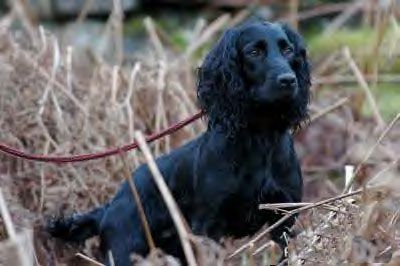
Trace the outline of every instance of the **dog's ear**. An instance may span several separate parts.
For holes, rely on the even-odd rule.
[[[222,126],[223,130],[229,135],[240,127],[238,116],[241,112],[241,103],[243,103],[244,85],[241,72],[239,58],[239,52],[237,48],[238,36],[238,31],[235,29],[228,29],[222,36],[214,48],[209,53],[206,57],[202,65],[198,70],[198,75],[197,94],[200,107],[205,112],[209,119],[209,126],[213,127],[217,125]]]
[[[309,102],[310,94],[311,79],[311,75],[310,64],[305,44],[301,35],[286,24],[281,24],[282,29],[284,30],[289,40],[294,47],[294,51],[295,57],[293,63],[293,68],[296,74],[300,90],[297,99],[298,105],[294,111],[296,119],[295,120],[293,126],[295,128],[299,127],[302,120],[306,119],[308,116],[308,111],[307,106]]]

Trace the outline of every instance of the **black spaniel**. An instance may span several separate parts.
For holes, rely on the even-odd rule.
[[[291,130],[298,127],[307,116],[307,107],[309,100],[310,72],[305,47],[301,37],[287,26],[273,23],[252,22],[227,30],[199,69],[197,92],[199,104],[209,119],[208,129],[203,134],[167,155],[157,159],[157,163],[184,216],[194,234],[207,236],[218,241],[225,236],[242,237],[254,234],[266,223],[272,224],[282,216],[278,213],[258,209],[259,203],[300,202],[302,197],[302,178],[300,166],[293,145]],[[117,266],[130,266],[130,253],[146,254],[149,250],[139,215],[129,186],[126,181],[114,198],[108,203],[85,214],[77,214],[67,218],[50,221],[46,229],[55,237],[72,242],[79,242],[99,234],[101,241],[101,250],[105,257],[110,250]],[[166,252],[178,257],[185,261],[176,230],[166,207],[146,165],[142,165],[132,175],[138,189],[155,243]],[[281,235],[295,223],[293,217],[271,233],[271,237],[283,248],[286,244]]]

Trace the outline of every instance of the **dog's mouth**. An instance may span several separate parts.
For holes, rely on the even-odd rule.
[[[263,106],[276,105],[277,103],[288,104],[295,100],[299,90],[297,83],[295,85],[286,87],[282,87],[278,88],[274,86],[273,87],[269,86],[261,86],[252,90],[251,93],[252,102],[257,106]]]
[[[249,130],[253,130],[253,132],[264,132],[272,130],[276,130],[280,129],[287,128],[291,121],[291,115],[290,110],[292,110],[291,106],[295,105],[293,97],[282,97],[274,102],[269,102],[267,103],[258,101],[250,104],[246,112],[247,116],[247,123]]]

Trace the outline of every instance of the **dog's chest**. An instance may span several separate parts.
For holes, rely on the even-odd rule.
[[[249,226],[252,228],[257,229],[266,222],[261,216],[257,206],[265,200],[265,187],[275,187],[274,175],[271,156],[268,152],[263,154],[257,154],[260,156],[248,156],[246,161],[236,166],[235,173],[235,178],[239,181],[235,191],[227,197],[221,209],[223,211],[222,216],[232,234],[239,237],[248,234]]]
[[[254,203],[259,198],[262,188],[266,182],[273,182],[274,174],[272,164],[273,150],[266,148],[264,148],[243,155],[245,159],[237,162],[235,165],[233,174],[236,180],[238,180],[238,184],[235,197],[241,201],[246,205]]]
[[[273,178],[272,173],[272,167],[275,150],[273,146],[264,144],[260,144],[257,146],[252,148],[245,152],[243,152],[242,159],[236,163],[236,173],[238,176],[239,180],[242,180],[242,182],[253,184],[254,183],[258,183],[265,179],[269,178]]]

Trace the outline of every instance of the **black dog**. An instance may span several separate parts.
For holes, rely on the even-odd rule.
[[[302,181],[301,170],[294,149],[290,130],[298,127],[307,116],[307,106],[309,99],[310,75],[305,49],[301,37],[285,25],[266,23],[250,23],[226,31],[216,46],[206,58],[198,73],[198,98],[200,106],[209,118],[208,130],[196,139],[158,159],[157,163],[182,212],[194,234],[207,236],[218,241],[222,236],[244,237],[255,233],[266,223],[272,224],[282,216],[277,213],[258,209],[259,203],[300,202],[302,195]],[[110,249],[117,266],[130,265],[130,253],[146,254],[149,250],[137,209],[129,186],[126,181],[113,200],[99,208],[87,213],[53,221],[48,224],[48,231],[54,236],[68,241],[79,242],[98,234],[101,240],[101,251],[105,256]],[[175,228],[164,203],[146,165],[142,165],[133,174],[156,245],[165,251],[185,261]],[[282,235],[294,222],[294,217],[272,232],[270,237],[282,247],[286,247]]]

